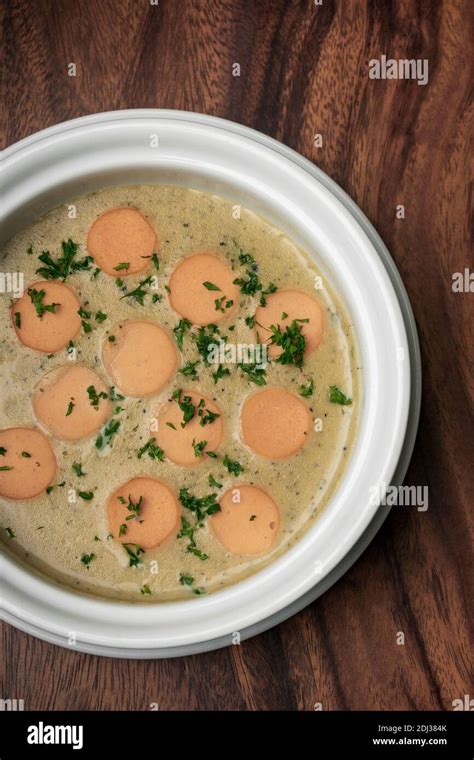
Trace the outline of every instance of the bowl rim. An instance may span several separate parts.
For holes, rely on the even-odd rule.
[[[309,161],[277,141],[247,127],[215,117],[184,111],[153,109],[134,109],[126,111],[106,112],[78,118],[55,125],[22,140],[5,149],[3,156],[8,165],[30,147],[37,146],[40,142],[72,130],[111,121],[122,121],[126,119],[170,119],[194,123],[229,130],[236,134],[261,142],[263,137],[265,146],[272,148],[282,155],[283,148],[287,158],[292,158],[291,153],[296,158],[299,165],[306,164],[312,169],[311,174],[323,177],[336,188],[341,198],[350,200],[342,189]],[[404,389],[405,393],[401,429],[389,461],[390,478],[387,474],[387,481],[389,482],[399,460],[406,431],[410,396],[409,384]],[[22,583],[32,583],[33,587],[32,591],[40,593],[50,582],[37,576],[34,572],[20,568],[20,575],[24,572],[25,576],[21,578]],[[352,546],[358,541],[377,511],[377,506],[366,520],[359,527],[357,535],[352,534],[349,542]],[[88,604],[99,605],[103,610],[104,606],[117,606],[117,602],[87,597]],[[226,592],[222,591],[212,595],[206,599],[173,603],[173,605],[181,604],[187,606],[209,601]],[[402,315],[394,292],[398,325],[406,336]],[[78,598],[74,591],[61,587],[58,592],[64,602],[64,596]],[[137,605],[119,602],[122,611],[126,614],[137,609]],[[359,208],[349,201],[363,219],[369,224]],[[258,572],[248,580],[249,581],[261,575],[266,569]],[[343,560],[348,551],[347,546],[338,561]],[[228,589],[240,587],[247,581],[243,581]],[[140,605],[142,610],[149,609],[148,605]],[[15,610],[10,608],[10,614],[15,617]],[[271,569],[281,558],[270,564]],[[389,258],[396,273],[396,269],[387,251]],[[140,647],[142,643],[138,642],[133,646]],[[34,619],[30,618],[30,625],[34,624]],[[17,573],[19,567],[14,562]],[[373,247],[372,242],[368,239],[369,245]],[[362,234],[367,237],[367,231]],[[286,551],[282,558],[288,555]],[[59,589],[55,588],[55,594]],[[339,563],[335,562],[334,567]]]

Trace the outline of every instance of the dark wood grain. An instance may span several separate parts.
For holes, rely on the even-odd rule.
[[[420,432],[406,483],[429,486],[429,511],[395,508],[369,549],[344,578],[323,597],[289,621],[252,640],[214,653],[169,661],[123,661],[98,658],[56,648],[3,625],[2,696],[24,698],[26,709],[148,709],[153,701],[163,709],[313,709],[316,702],[326,709],[452,709],[452,700],[474,692],[469,663],[472,606],[473,406],[473,294],[452,292],[451,275],[473,264],[469,256],[469,154],[472,119],[469,60],[474,18],[470,0],[325,1],[318,7],[310,0],[161,0],[156,8],[146,0],[11,0],[4,11],[3,141],[5,145],[65,119],[111,109],[142,107],[180,108],[217,115],[250,125],[283,141],[319,165],[355,199],[385,239],[405,281],[417,319],[423,354],[424,392]],[[367,61],[384,53],[395,58],[428,58],[430,82],[370,80]],[[69,62],[77,63],[77,78],[66,76]],[[396,204],[405,205],[405,219],[396,219]],[[321,149],[313,146],[316,131],[324,137]],[[231,76],[234,62],[241,64],[241,77]],[[398,631],[405,633],[405,646],[396,645]]]

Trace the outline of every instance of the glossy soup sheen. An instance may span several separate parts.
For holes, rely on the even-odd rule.
[[[126,206],[140,210],[157,233],[156,257],[144,271],[123,278],[122,285],[91,262],[89,270],[72,273],[65,281],[76,293],[89,318],[90,332],[80,331],[74,339],[76,363],[92,369],[109,389],[112,384],[102,360],[102,344],[125,320],[147,320],[161,324],[176,344],[174,330],[182,317],[171,307],[167,287],[173,270],[188,255],[207,250],[232,269],[236,279],[245,279],[248,267],[239,256],[249,254],[255,259],[258,277],[265,290],[272,282],[278,290],[296,290],[318,301],[324,312],[324,336],[318,348],[304,357],[303,368],[271,360],[265,370],[266,385],[259,386],[233,363],[223,365],[231,371],[215,381],[216,364],[206,367],[193,339],[197,326],[185,330],[182,351],[177,348],[178,368],[195,361],[196,378],[176,372],[161,392],[145,397],[129,397],[111,402],[112,418],[121,424],[110,445],[99,451],[95,433],[79,441],[60,440],[47,433],[59,465],[50,490],[27,500],[0,498],[1,545],[29,566],[56,581],[80,591],[119,600],[148,603],[196,598],[202,593],[213,592],[253,574],[294,545],[331,498],[350,456],[357,424],[360,396],[355,339],[350,319],[328,283],[321,279],[313,262],[285,234],[243,207],[239,218],[232,203],[217,196],[183,188],[156,185],[108,188],[74,200],[77,216],[71,219],[71,205],[64,205],[47,214],[12,239],[2,253],[2,272],[24,272],[25,288],[42,277],[36,273],[39,253],[48,249],[53,257],[60,256],[61,242],[70,239],[79,245],[77,259],[87,256],[87,234],[94,221],[106,210]],[[107,498],[124,483],[140,475],[160,479],[178,496],[181,488],[199,497],[217,493],[217,498],[237,485],[254,484],[268,493],[279,509],[280,522],[272,548],[255,555],[231,553],[220,542],[206,517],[198,527],[194,513],[178,502],[180,511],[194,531],[194,542],[201,555],[189,551],[190,535],[178,537],[181,523],[160,546],[146,550],[131,567],[129,552],[111,534],[107,509]],[[204,395],[220,409],[224,433],[214,459],[204,454],[195,464],[181,466],[154,458],[137,452],[150,440],[150,425],[176,389]],[[46,372],[75,363],[65,348],[53,354],[40,353],[20,343],[11,322],[11,294],[0,295],[0,338],[1,428],[34,427],[46,432],[34,415],[32,395]],[[299,398],[310,412],[312,424],[302,449],[285,459],[271,460],[254,453],[241,439],[240,414],[243,401],[253,393],[283,386]],[[219,324],[220,334],[230,343],[250,344],[254,334],[245,320],[255,314],[261,291],[251,296],[239,291],[237,302]],[[149,276],[156,278],[146,284],[143,305],[132,297],[120,298]],[[342,404],[330,400],[330,386],[337,386],[352,403]],[[224,463],[224,455],[244,468],[240,474],[229,472]],[[78,476],[72,464],[80,463],[84,476]],[[78,493],[93,493],[90,499],[81,498]],[[204,439],[210,428],[202,427]],[[303,386],[309,395],[299,395]]]

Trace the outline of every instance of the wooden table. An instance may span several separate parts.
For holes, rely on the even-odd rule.
[[[99,658],[57,648],[3,625],[3,683],[0,696],[25,699],[25,709],[147,709],[155,701],[161,709],[312,710],[318,701],[326,709],[452,709],[452,700],[474,694],[469,672],[469,603],[472,599],[471,509],[473,504],[473,293],[452,291],[452,275],[473,264],[468,251],[469,48],[474,18],[470,0],[415,1],[325,0],[318,6],[311,0],[159,0],[158,8],[146,0],[10,0],[5,13],[6,121],[3,131],[6,145],[57,122],[90,113],[123,108],[150,107],[186,109],[226,117],[274,136],[315,162],[352,196],[380,232],[398,265],[415,309],[423,355],[424,391],[420,431],[406,483],[429,486],[429,511],[396,507],[363,557],[328,593],[292,619],[253,640],[209,654],[166,661],[124,661]],[[369,60],[382,56],[429,60],[429,81],[369,79]],[[76,77],[67,76],[69,63],[76,63]],[[405,645],[397,645],[397,632],[404,632]],[[315,133],[322,135],[322,148],[314,145]],[[403,204],[406,218],[397,218],[398,205]],[[233,76],[234,63],[240,63],[240,76]]]

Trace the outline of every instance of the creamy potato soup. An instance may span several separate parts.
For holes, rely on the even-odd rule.
[[[193,598],[222,589],[258,571],[293,545],[317,517],[333,495],[351,453],[359,409],[358,357],[351,322],[340,301],[307,255],[282,232],[251,212],[215,195],[178,187],[147,185],[107,188],[58,207],[14,237],[1,254],[0,322],[1,326],[0,522],[2,548],[48,578],[83,592],[119,600],[151,603]]]

